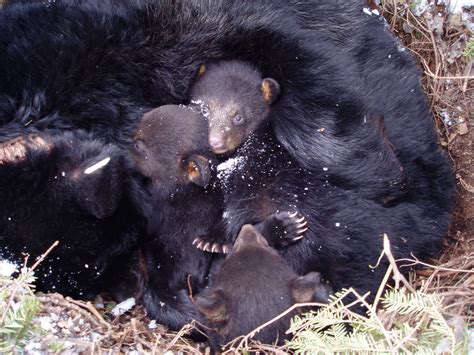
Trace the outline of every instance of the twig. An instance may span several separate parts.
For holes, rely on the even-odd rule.
[[[59,243],[59,242],[57,239],[47,250],[47,251],[40,256],[40,257],[33,265],[30,269],[29,271],[30,273],[36,269],[36,268],[46,257]]]
[[[405,264],[400,266],[403,267],[408,267],[417,265],[421,265],[432,268],[436,270],[448,271],[449,272],[468,273],[466,274],[474,273],[474,270],[459,269],[449,268],[438,266],[423,262],[418,259],[414,256],[413,255],[411,256],[415,259],[401,258],[403,259],[397,259],[397,261],[408,261],[412,263],[410,264]]]
[[[396,282],[398,281],[402,281],[405,286],[412,292],[416,292],[415,291],[408,281],[399,270],[397,266],[396,261],[391,251],[390,244],[388,237],[385,233],[383,237],[383,242],[385,255],[386,255],[388,260],[393,267],[393,271],[394,275],[393,277]]]
[[[50,294],[43,296],[37,296],[38,300],[44,303],[50,302],[55,305],[58,305],[67,309],[71,309],[80,314],[87,319],[94,325],[99,328],[105,326],[109,332],[111,329],[111,325],[102,320],[102,322],[94,317],[86,310],[77,305],[72,303],[65,299],[59,294]]]
[[[70,297],[66,297],[65,299],[69,302],[87,310],[91,313],[98,319],[100,323],[107,327],[110,327],[110,324],[104,320],[100,313],[97,310],[90,301],[84,302],[75,300]]]

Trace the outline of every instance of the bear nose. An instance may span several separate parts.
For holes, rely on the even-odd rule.
[[[209,143],[212,148],[215,149],[222,148],[224,144],[224,143],[223,139],[216,137],[210,137],[209,139]]]

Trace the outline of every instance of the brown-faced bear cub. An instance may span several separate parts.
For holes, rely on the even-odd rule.
[[[202,65],[199,70],[199,79],[191,89],[192,104],[199,105],[204,116],[208,119],[209,131],[209,143],[213,151],[217,154],[231,154],[264,123],[270,111],[270,107],[277,98],[280,92],[279,84],[272,78],[262,78],[261,73],[247,62],[234,60],[218,62],[214,64]]]
[[[193,239],[201,236],[212,235],[222,219],[223,207],[223,198],[220,192],[211,181],[211,174],[213,154],[208,147],[206,121],[199,111],[184,105],[165,105],[146,113],[140,121],[134,136],[134,147],[132,153],[135,169],[142,175],[144,188],[148,194],[148,200],[143,203],[143,212],[147,221],[147,239],[142,245],[148,278],[148,286],[142,299],[150,317],[174,330],[178,330],[199,316],[189,297],[189,293],[196,293],[207,284],[207,277],[213,255],[196,249],[192,244]]]
[[[264,237],[251,225],[244,225],[241,230],[232,250],[216,274],[211,276],[211,288],[196,297],[195,302],[198,308],[205,318],[205,325],[211,329],[208,333],[212,347],[216,349],[239,336],[245,335],[264,323],[274,318],[296,303],[314,302],[326,303],[331,292],[331,288],[325,283],[321,282],[320,273],[312,272],[300,277],[295,273],[277,251],[270,247]],[[294,311],[264,328],[254,338],[264,343],[281,343],[286,337],[285,333],[289,326],[289,318],[299,312]]]

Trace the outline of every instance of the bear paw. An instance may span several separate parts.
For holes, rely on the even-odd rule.
[[[230,253],[232,246],[230,243],[224,243],[217,241],[213,241],[207,238],[203,237],[199,237],[195,239],[194,240],[192,244],[196,246],[196,248],[200,249],[207,252],[213,253],[226,254]]]
[[[304,233],[308,230],[306,218],[296,211],[292,212],[285,211],[283,212],[277,212],[271,215],[264,221],[257,226],[270,244],[275,247],[285,247],[298,241],[304,237]]]

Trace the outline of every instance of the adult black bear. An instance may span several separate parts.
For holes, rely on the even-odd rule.
[[[134,184],[126,174],[125,163],[119,149],[93,139],[90,134],[81,131],[67,132],[53,132],[49,131],[15,138],[0,144],[0,198],[2,202],[0,221],[1,256],[22,265],[26,254],[30,257],[29,264],[57,240],[59,244],[39,266],[35,272],[38,278],[36,285],[39,290],[60,292],[67,295],[87,297],[105,289],[104,277],[110,266],[125,279],[128,274],[129,263],[119,259],[136,244],[139,231],[139,216],[131,207],[130,191],[134,190]],[[125,292],[122,297],[133,296],[143,281],[137,278],[134,286]],[[116,285],[109,285],[113,294]]]
[[[189,103],[189,91],[200,64],[232,59],[247,61],[259,69],[264,77],[273,77],[280,85],[282,94],[271,110],[268,126],[259,135],[263,138],[262,155],[245,166],[245,181],[235,174],[228,195],[228,239],[233,240],[242,225],[295,205],[309,220],[311,236],[284,250],[283,254],[299,274],[323,268],[336,288],[352,285],[360,290],[375,289],[384,268],[373,271],[367,266],[374,263],[381,249],[381,233],[389,233],[397,258],[413,252],[421,258],[436,254],[447,228],[452,207],[453,183],[448,162],[437,147],[430,116],[411,61],[397,46],[378,19],[366,15],[353,4],[341,16],[331,13],[332,1],[321,5],[267,1],[245,1],[217,0],[209,3],[196,0],[179,2],[146,2],[137,7],[122,4],[108,13],[103,5],[71,6],[59,4],[10,7],[0,13],[0,108],[1,142],[7,136],[49,128],[64,130],[82,128],[105,141],[129,149],[131,133],[145,110],[165,104]],[[348,22],[355,34],[340,32]]]
[[[288,309],[295,303],[302,303],[313,302],[326,303],[331,292],[330,286],[321,281],[321,277],[318,273],[314,272],[298,277],[281,256],[273,249],[269,245],[264,237],[251,225],[244,225],[241,230],[231,252],[215,275],[210,276],[211,288],[198,295],[195,299],[196,305],[205,318],[205,323],[211,343],[216,350],[239,336],[246,335],[261,325],[277,316]],[[285,333],[289,326],[289,317],[299,313],[300,309],[282,318],[261,330],[254,338],[264,343],[282,343],[287,337]]]

